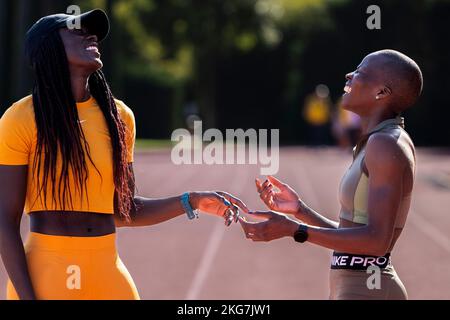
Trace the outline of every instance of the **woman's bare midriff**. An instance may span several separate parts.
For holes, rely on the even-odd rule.
[[[114,214],[110,214],[91,212],[69,211],[36,211],[30,213],[30,231],[49,235],[70,236],[78,236],[83,237],[100,236],[110,234],[115,232]]]

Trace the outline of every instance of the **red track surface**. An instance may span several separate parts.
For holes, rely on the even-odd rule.
[[[309,244],[300,245],[287,238],[267,243],[254,243],[246,239],[239,226],[235,224],[228,228],[224,227],[222,220],[202,214],[197,221],[189,221],[183,216],[155,226],[138,228],[123,228],[119,230],[118,243],[120,256],[134,278],[142,299],[328,299],[328,271],[331,251]],[[437,186],[432,181],[449,171],[450,153],[426,150],[418,150],[418,168],[412,206],[406,226],[393,252],[393,263],[409,294],[410,299],[450,299],[450,190]],[[170,160],[170,152],[137,153],[135,165],[135,171],[140,196],[160,197],[178,194],[188,190],[224,190],[239,196],[250,208],[265,209],[254,188],[254,178],[260,174],[257,165],[224,165],[220,166],[194,165],[174,166]],[[313,149],[297,148],[281,148],[279,178],[294,187],[308,204],[318,211],[335,220],[339,209],[337,190],[341,176],[351,160],[350,154],[334,149]],[[5,299],[6,272],[0,265],[0,299]],[[28,219],[23,219],[22,228],[24,236],[28,227]]]

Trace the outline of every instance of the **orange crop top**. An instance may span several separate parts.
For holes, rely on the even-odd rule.
[[[66,210],[94,212],[109,214],[114,214],[114,187],[113,172],[112,149],[108,127],[103,114],[95,100],[92,96],[89,100],[76,104],[82,130],[89,145],[91,158],[100,173],[101,177],[86,155],[86,162],[88,173],[88,178],[86,182],[86,190],[82,198],[76,190],[74,180],[70,181],[69,186],[72,193],[72,201],[73,209],[66,203]],[[38,195],[35,175],[32,170],[37,140],[37,131],[34,114],[32,96],[30,95],[18,101],[7,109],[0,120],[0,165],[28,165],[28,172],[27,187],[24,212],[28,213],[43,210],[62,210],[58,203],[53,203],[50,182],[47,187],[47,199],[43,200],[43,191],[39,200],[35,201]],[[126,125],[127,130],[126,141],[127,146],[128,162],[133,162],[133,156],[135,137],[135,121],[133,111],[121,101],[116,99],[116,103],[119,113]],[[58,155],[57,168],[60,164],[61,159]],[[57,170],[56,182],[60,178]]]

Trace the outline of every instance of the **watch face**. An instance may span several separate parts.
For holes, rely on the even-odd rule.
[[[294,235],[294,240],[301,243],[305,242],[307,239],[307,233],[304,231],[302,230],[297,231]]]

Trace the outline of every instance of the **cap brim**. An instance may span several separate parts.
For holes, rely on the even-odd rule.
[[[82,26],[86,27],[89,32],[97,36],[99,42],[103,40],[108,35],[110,26],[108,16],[103,10],[99,9],[96,9],[89,11],[79,15]]]

